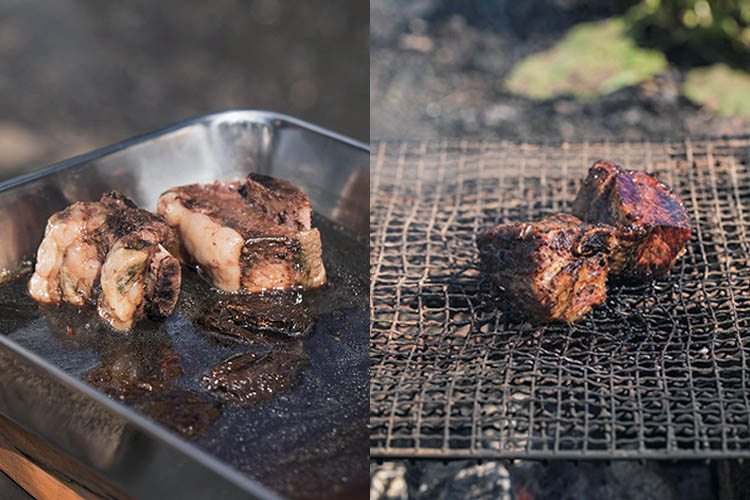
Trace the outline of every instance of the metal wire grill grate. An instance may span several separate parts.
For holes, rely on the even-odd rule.
[[[566,143],[551,145],[458,142],[382,143],[373,145],[371,178],[371,457],[512,458],[682,458],[750,456],[750,137],[665,143]],[[692,218],[693,231],[687,252],[664,280],[642,285],[612,284],[605,304],[574,325],[554,324],[540,328],[510,319],[489,294],[490,286],[478,273],[475,237],[479,231],[499,223],[530,220],[568,209],[589,166],[598,158],[610,159],[628,168],[652,172],[680,193]]]

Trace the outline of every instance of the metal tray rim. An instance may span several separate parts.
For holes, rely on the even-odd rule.
[[[0,345],[6,348],[48,374],[57,381],[94,400],[116,414],[122,417],[142,430],[167,443],[248,492],[261,498],[276,499],[283,498],[248,476],[239,472],[230,465],[202,451],[190,442],[185,441],[128,407],[113,400],[89,386],[69,375],[62,370],[48,363],[44,359],[10,339],[0,335]],[[22,426],[34,434],[33,429],[28,429],[23,422],[17,422]],[[15,421],[11,415],[4,415]]]
[[[201,122],[234,116],[244,118],[250,121],[263,122],[280,121],[319,135],[324,136],[368,153],[370,152],[370,148],[367,144],[291,116],[270,111],[253,109],[229,109],[200,115],[184,120],[176,122],[156,130],[137,135],[114,144],[97,149],[93,151],[62,160],[47,167],[0,182],[0,192],[19,185],[38,179],[81,163],[103,157],[131,146],[157,138],[169,133]]]
[[[166,429],[130,408],[111,399],[95,389],[76,379],[11,339],[0,335],[0,348],[8,349],[12,353],[76,392],[83,394],[115,414],[123,418],[144,432],[174,448],[254,497],[272,499],[282,499],[282,497],[250,476],[239,471],[224,461],[204,452],[195,445],[178,437]],[[278,126],[279,122],[296,127],[305,131],[326,137],[367,153],[371,150],[367,144],[293,117],[270,111],[247,109],[231,109],[201,115],[174,123],[150,132],[134,136],[112,145],[66,159],[36,171],[25,174],[0,182],[0,192],[5,191],[92,160],[97,159],[198,123],[220,119],[235,118],[260,123],[267,123]],[[30,432],[39,435],[35,430],[16,420],[13,416],[1,412],[4,416],[16,422]]]

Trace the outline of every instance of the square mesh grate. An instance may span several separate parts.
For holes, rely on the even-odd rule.
[[[452,458],[688,458],[750,457],[750,136],[667,143],[631,142],[596,142],[545,144],[473,142],[374,143],[371,177],[371,456],[375,458],[421,457]],[[491,285],[478,273],[478,254],[473,240],[480,231],[500,223],[532,220],[568,209],[591,163],[602,157],[625,167],[654,173],[682,196],[691,218],[693,231],[687,251],[667,277],[644,285],[611,284],[607,301],[578,323],[537,327],[509,318],[490,295]]]

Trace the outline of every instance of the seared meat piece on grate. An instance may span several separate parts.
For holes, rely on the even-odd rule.
[[[256,292],[294,288],[312,288],[324,285],[326,276],[323,264],[319,230],[311,227],[311,212],[309,198],[298,189],[287,182],[257,174],[250,174],[243,182],[196,184],[174,188],[161,195],[158,204],[158,211],[178,232],[185,251],[183,260],[197,264],[213,285],[222,290]]]
[[[545,322],[556,320],[568,322],[577,321],[590,311],[594,305],[601,304],[606,298],[606,283],[608,271],[608,255],[614,244],[613,228],[606,225],[591,225],[582,223],[578,218],[565,214],[557,214],[536,222],[526,223],[503,224],[482,233],[477,240],[483,271],[487,273],[494,284],[505,290],[506,296],[519,307],[526,311],[533,322]]]
[[[177,302],[181,280],[180,262],[167,250],[176,248],[176,238],[171,228],[160,218],[140,208],[120,193],[111,192],[103,195],[98,202],[77,202],[50,217],[43,240],[38,249],[35,270],[29,282],[29,292],[35,300],[46,303],[66,302],[78,306],[97,301],[100,316],[116,329],[125,330],[145,314],[154,319],[164,318],[171,314]],[[94,298],[97,279],[101,286],[101,294]]]
[[[673,266],[677,258],[683,254],[691,233],[689,217],[679,196],[653,176],[643,172],[625,170],[618,166],[599,160],[591,168],[573,205],[573,214],[588,222],[609,224],[616,227],[618,244],[614,249],[610,261],[610,271],[614,274],[647,279],[665,275]]]

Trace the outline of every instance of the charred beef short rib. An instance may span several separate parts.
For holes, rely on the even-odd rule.
[[[688,214],[679,196],[653,176],[643,172],[625,170],[616,165],[599,160],[591,168],[573,204],[572,213],[587,222],[609,224],[615,226],[618,243],[610,258],[610,270],[612,274],[623,275],[632,278],[649,279],[665,275],[673,266],[677,258],[684,253],[691,232]]]
[[[245,180],[237,182],[190,185],[174,188],[161,195],[158,204],[158,212],[178,232],[184,251],[180,254],[184,262],[197,265],[214,286],[225,291],[259,292],[295,288],[312,288],[324,285],[326,278],[322,257],[320,235],[317,229],[311,227],[311,209],[308,197],[290,183],[259,174],[250,174]]]
[[[613,230],[610,226],[585,224],[576,217],[565,214],[557,214],[535,222],[503,224],[481,233],[477,240],[482,266],[494,284],[504,290],[507,297],[516,305],[527,313],[533,322],[541,323],[556,320],[567,322],[577,321],[591,310],[592,306],[600,304],[606,300],[606,283],[608,272],[608,257],[614,243]]]
[[[49,303],[67,302],[78,307],[96,301],[100,316],[117,330],[127,330],[144,315],[157,320],[170,316],[178,299],[181,280],[180,262],[169,252],[177,249],[177,240],[173,231],[162,219],[136,206],[134,202],[118,192],[104,193],[98,202],[77,202],[50,217],[37,253],[35,270],[29,282],[29,293],[38,302]]]

